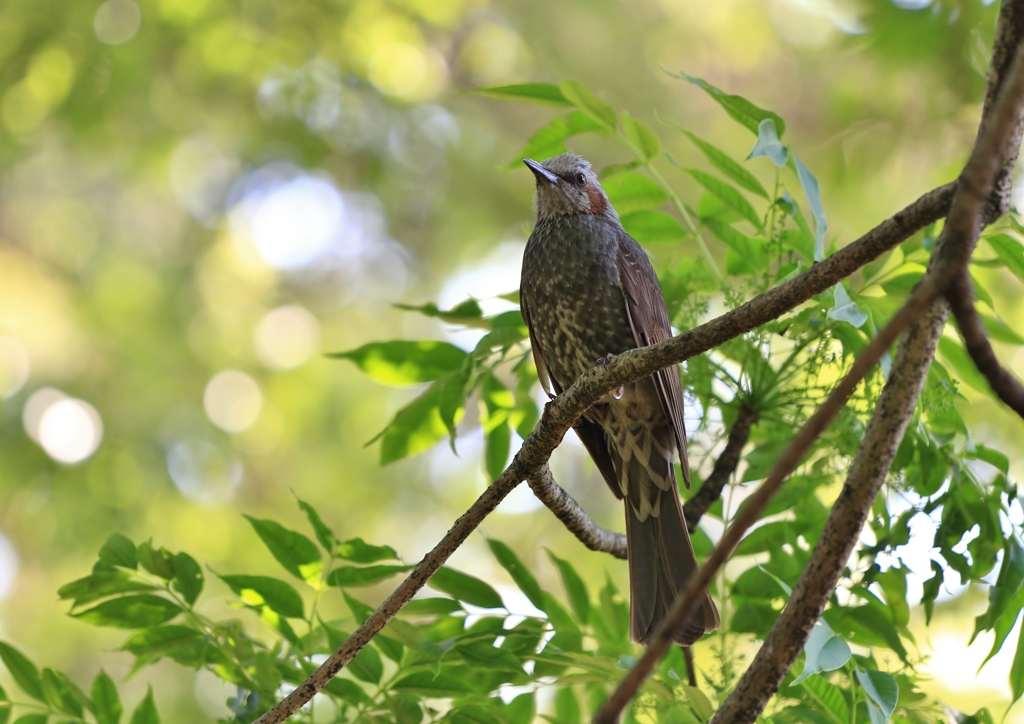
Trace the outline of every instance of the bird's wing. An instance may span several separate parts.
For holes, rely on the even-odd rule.
[[[610,455],[604,432],[598,424],[581,416],[574,426],[575,431],[611,490],[620,500],[623,496]],[[543,353],[532,325],[526,295],[521,292],[520,297],[521,313],[528,328],[532,351],[541,384],[547,394],[561,394],[563,387],[550,372],[544,360]]]
[[[638,347],[648,346],[672,337],[670,321],[657,277],[646,254],[636,241],[624,232],[619,245],[618,262],[621,287],[630,324]],[[652,375],[662,407],[672,426],[680,456],[681,468],[686,487],[690,488],[690,481],[683,414],[683,395],[677,367],[673,365]]]

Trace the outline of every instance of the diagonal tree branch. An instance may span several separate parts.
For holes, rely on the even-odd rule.
[[[745,404],[742,404],[728,436],[727,444],[718,458],[712,471],[697,492],[683,505],[684,515],[690,533],[693,533],[700,519],[710,506],[720,498],[722,490],[738,466],[742,451],[749,437],[752,425],[758,420],[758,413]]]
[[[794,593],[747,672],[713,718],[712,723],[744,724],[755,721],[806,643],[810,630],[820,616],[855,545],[872,504],[888,472],[922,388],[949,311],[945,299],[934,300],[964,274],[987,215],[1001,207],[991,196],[1009,193],[1009,189],[996,187],[1001,173],[1015,162],[1020,139],[1024,104],[1024,44],[1014,55],[1012,68],[1005,74],[998,100],[981,126],[977,143],[961,177],[951,211],[926,274],[908,302],[855,362],[853,368],[804,426],[727,532],[699,572],[687,583],[648,648],[594,718],[600,724],[613,724],[667,649],[671,635],[693,608],[700,591],[707,586],[779,487],[869,369],[912,321],[846,483]]]
[[[566,432],[587,408],[613,389],[705,352],[780,316],[817,295],[946,214],[956,186],[953,181],[926,194],[848,246],[788,282],[707,323],[654,346],[622,353],[607,364],[584,373],[571,387],[546,406],[539,422],[502,475],[492,484],[384,602],[307,680],[257,720],[257,724],[278,724],[286,720],[330,681],[412,598],[490,512],[523,480],[545,463]]]
[[[877,363],[899,336],[931,303],[940,292],[940,287],[933,278],[922,283],[904,306],[863,351],[850,370],[802,428],[775,464],[762,484],[747,501],[697,574],[690,577],[643,654],[602,707],[594,718],[595,724],[613,724],[671,644],[671,635],[685,620],[704,588],[708,586],[731,555],[748,529],[756,522],[764,509],[789,475],[833,418],[839,413],[858,384]]]

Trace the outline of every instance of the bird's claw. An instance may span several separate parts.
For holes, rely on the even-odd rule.
[[[614,353],[609,353],[603,357],[601,357],[596,360],[596,364],[601,367],[605,367],[610,361],[616,357]],[[624,393],[624,386],[620,386],[611,392],[612,397],[617,400],[621,399]]]

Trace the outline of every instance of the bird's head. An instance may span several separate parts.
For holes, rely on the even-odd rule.
[[[540,163],[531,159],[522,159],[536,177],[536,206],[539,219],[556,217],[561,215],[584,214],[606,215],[615,218],[615,213],[588,162],[576,154],[564,153]]]

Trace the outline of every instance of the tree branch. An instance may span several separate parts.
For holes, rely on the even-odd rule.
[[[547,464],[543,464],[538,470],[527,477],[527,482],[538,499],[547,506],[564,525],[572,533],[590,550],[609,553],[619,559],[627,560],[627,549],[625,536],[597,525],[579,505],[576,500],[556,483]]]
[[[701,517],[714,502],[720,498],[722,490],[738,466],[742,451],[749,437],[752,425],[757,421],[759,415],[744,403],[739,409],[737,417],[730,431],[726,446],[718,458],[712,471],[697,492],[682,506],[689,533],[693,533]]]
[[[830,422],[841,410],[856,387],[902,333],[931,303],[940,292],[940,285],[933,278],[924,280],[889,323],[868,345],[847,374],[805,424],[775,464],[762,484],[748,499],[707,560],[694,577],[690,577],[644,653],[595,716],[595,724],[613,724],[669,647],[672,635],[686,619],[698,598],[730,556],[748,529],[754,524],[782,484]]]
[[[1024,419],[1024,386],[1007,370],[1001,366],[987,337],[980,317],[974,305],[974,295],[969,278],[965,273],[957,279],[947,296],[964,340],[966,349],[981,374],[986,378],[993,390],[1003,402]]]
[[[492,484],[384,602],[304,683],[257,720],[256,724],[280,724],[306,703],[389,622],[511,490],[545,463],[566,432],[587,408],[612,390],[704,352],[776,318],[817,295],[946,214],[957,184],[951,182],[926,194],[848,246],[788,282],[707,323],[656,345],[620,354],[608,363],[582,374],[572,386],[545,407],[543,415],[505,472]]]

